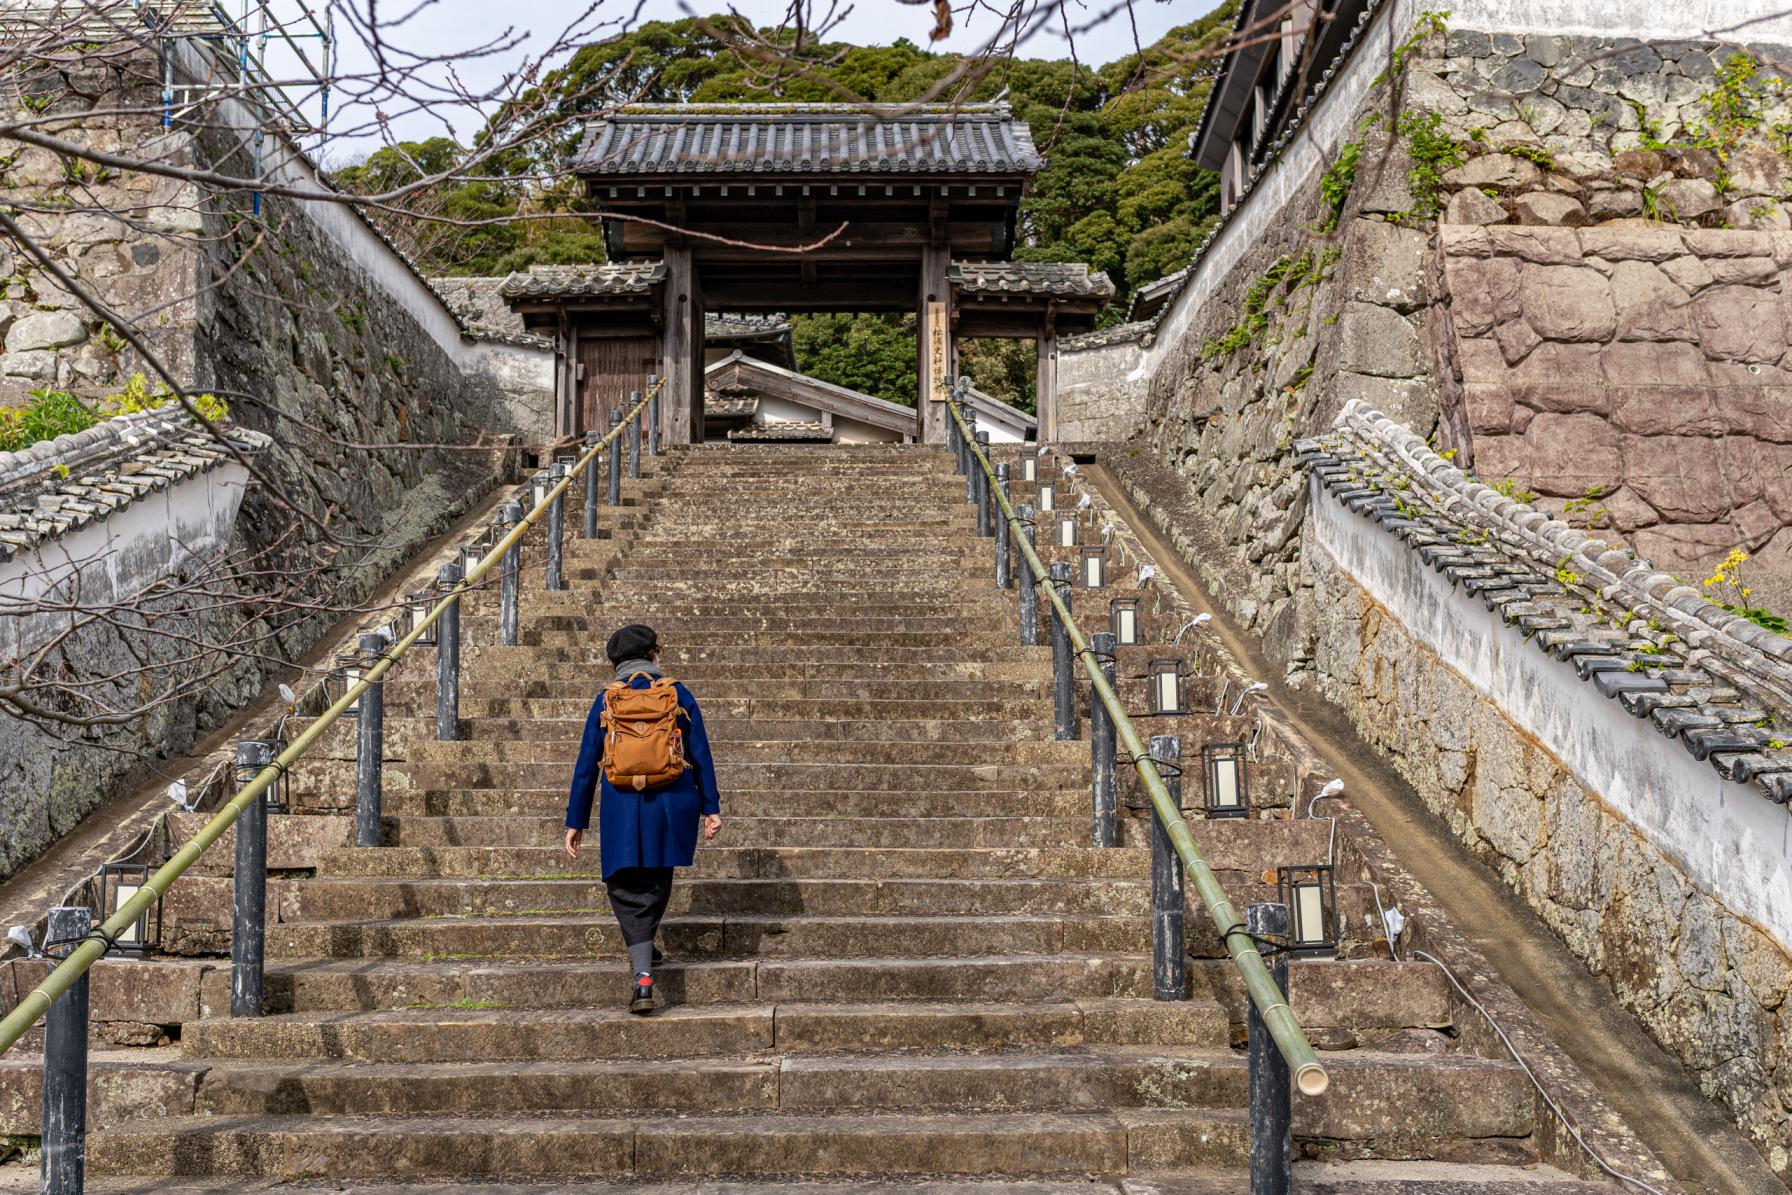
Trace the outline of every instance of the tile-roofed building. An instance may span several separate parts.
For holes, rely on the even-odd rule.
[[[705,426],[725,431],[729,440],[822,440],[836,442],[897,442],[914,439],[919,431],[916,409],[872,396],[736,352],[706,368],[706,389]]]
[[[1085,263],[991,261],[954,261],[949,269],[948,278],[960,293],[976,295],[1025,295],[1055,298],[1084,298],[1104,300],[1114,297],[1115,287],[1105,272],[1091,271]]]
[[[1525,644],[1572,667],[1583,682],[1714,768],[1721,778],[1754,785],[1779,805],[1792,800],[1792,750],[1780,745],[1785,732],[1769,728],[1792,723],[1792,640],[1711,603],[1703,592],[1657,569],[1650,561],[1483,484],[1431,450],[1421,438],[1357,399],[1349,401],[1328,436],[1295,443],[1296,452],[1329,500],[1370,519],[1468,596],[1523,633]]]
[[[1190,272],[1190,266],[1139,286],[1133,292],[1127,316],[1129,322],[1140,322],[1152,320],[1173,301],[1185,283]]]
[[[665,266],[658,262],[609,262],[591,265],[538,265],[508,275],[501,283],[499,292],[504,301],[515,302],[519,300],[649,295],[665,278]]]
[[[1070,352],[1081,351],[1143,340],[1151,333],[1155,326],[1155,320],[1143,320],[1124,323],[1061,339],[1059,345],[1061,351]]]
[[[1013,176],[1034,174],[1042,165],[1027,124],[1014,118],[1006,103],[875,107],[845,104],[745,104],[737,105],[628,105],[591,124],[571,167],[583,175],[642,177],[704,173],[775,176],[948,174]]]

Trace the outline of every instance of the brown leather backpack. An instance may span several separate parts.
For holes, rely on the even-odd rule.
[[[620,790],[642,791],[676,780],[689,766],[685,758],[683,733],[679,720],[682,714],[673,679],[660,677],[644,689],[633,688],[626,679],[607,685],[601,723],[605,731],[604,772],[611,785]]]

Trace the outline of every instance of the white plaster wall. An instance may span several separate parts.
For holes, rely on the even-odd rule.
[[[211,470],[177,482],[83,528],[0,563],[0,660],[13,660],[39,649],[68,625],[68,616],[56,612],[14,613],[39,602],[58,604],[77,597],[79,606],[92,610],[133,596],[153,580],[166,575],[191,556],[217,551],[228,543],[248,479],[247,469],[233,460]]]
[[[852,444],[887,443],[899,442],[902,438],[901,434],[894,431],[835,415],[833,426],[835,443]]]
[[[802,405],[792,401],[768,396],[761,396],[759,404],[759,410],[765,422],[786,422],[819,420],[822,414],[818,409]]]
[[[1138,341],[1131,341],[1074,351],[1059,351],[1058,438],[1062,442],[1126,440],[1142,429],[1146,416],[1148,372],[1146,351]]]
[[[547,443],[556,439],[555,368],[555,351],[548,347],[538,348],[493,341],[479,341],[468,344],[462,364],[466,372],[481,374],[495,393],[493,408],[506,426],[494,430],[512,431],[533,443]]]
[[[1444,577],[1367,518],[1348,511],[1312,481],[1313,543],[1413,636],[1521,730],[1531,735],[1578,780],[1692,880],[1736,915],[1756,923],[1784,949],[1792,942],[1792,818],[1754,789],[1721,779],[1709,765],[1695,760],[1679,742],[1660,735],[1649,720],[1634,718],[1579,677],[1571,664],[1550,658],[1478,601],[1456,591]]]

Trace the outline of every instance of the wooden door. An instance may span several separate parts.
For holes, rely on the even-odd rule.
[[[589,429],[608,431],[612,412],[626,409],[628,392],[643,389],[648,375],[659,369],[657,343],[653,337],[599,337],[586,332],[579,337],[578,354],[581,371],[578,409],[580,434]]]

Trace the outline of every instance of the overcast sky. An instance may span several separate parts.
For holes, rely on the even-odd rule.
[[[429,56],[455,54],[502,36],[508,28],[523,41],[508,53],[460,60],[454,70],[466,88],[481,95],[499,86],[506,74],[549,49],[562,30],[590,7],[591,0],[515,0],[507,4],[484,0],[435,0],[415,18],[388,32],[393,43],[408,51]],[[1069,15],[1080,61],[1099,66],[1133,51],[1135,22],[1139,44],[1148,45],[1177,23],[1191,20],[1211,6],[1208,0],[1133,0],[1131,20],[1126,12],[1101,20],[1120,0],[1071,0]],[[926,48],[961,52],[979,49],[997,32],[997,19],[987,12],[963,13],[950,39],[928,46],[931,9],[890,0],[858,0],[830,38],[862,44],[887,44],[904,37]],[[483,124],[484,114],[468,109],[440,109],[430,114],[388,112],[393,137],[403,140],[443,135],[444,119],[463,140]],[[678,0],[640,0],[641,22],[723,11],[723,4],[707,3],[688,8]],[[1061,24],[1027,41],[1018,52],[1025,57],[1060,58],[1069,54]],[[372,60],[359,38],[347,34],[339,17],[340,73],[366,72]],[[785,0],[734,0],[733,9],[763,25],[777,22],[786,10]],[[381,144],[375,137],[333,142],[325,157],[334,165],[359,157]],[[366,124],[372,113],[338,96],[333,130]],[[377,0],[383,22],[411,10],[416,0]],[[634,11],[633,0],[606,0],[596,19]],[[364,15],[370,0],[337,0]],[[271,49],[270,68],[277,72],[291,68]],[[311,0],[314,12],[323,9],[325,0]]]

